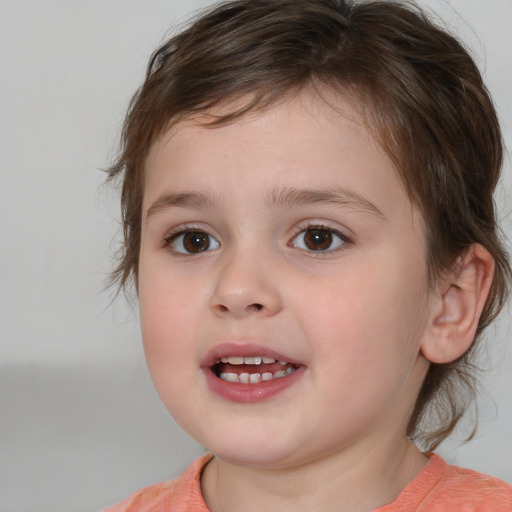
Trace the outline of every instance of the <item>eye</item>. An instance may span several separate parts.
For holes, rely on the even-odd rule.
[[[324,252],[334,251],[342,246],[348,241],[347,237],[335,230],[329,228],[319,227],[311,227],[302,231],[291,241],[290,245],[297,248],[309,251]]]
[[[193,230],[184,231],[174,234],[165,241],[167,246],[168,246],[174,251],[181,254],[195,254],[219,248],[220,244],[216,239],[205,231]]]

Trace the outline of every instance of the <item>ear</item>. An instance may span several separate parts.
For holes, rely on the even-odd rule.
[[[432,301],[432,313],[426,335],[421,345],[421,352],[426,359],[434,363],[446,363],[454,361],[465,353],[470,347],[473,341],[480,317],[490,290],[494,274],[494,260],[488,251],[482,246],[478,244],[474,244],[457,260],[452,271],[448,276],[441,278]]]

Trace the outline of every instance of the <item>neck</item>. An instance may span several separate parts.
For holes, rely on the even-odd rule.
[[[204,471],[201,484],[204,498],[211,512],[261,512],[261,510],[274,510],[298,512],[316,510],[339,510],[345,512],[366,512],[392,502],[406,485],[426,466],[427,459],[407,438],[399,445],[393,443],[392,449],[382,449],[382,442],[378,447],[364,451],[362,456],[359,448],[355,454],[349,448],[341,454],[320,458],[298,466],[275,469],[265,469],[234,465],[216,457],[208,465]]]

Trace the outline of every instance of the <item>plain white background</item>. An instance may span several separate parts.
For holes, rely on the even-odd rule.
[[[202,450],[177,429],[156,396],[147,377],[138,328],[136,306],[131,310],[120,297],[111,307],[112,292],[103,291],[106,276],[112,267],[112,255],[118,245],[119,215],[117,190],[103,186],[105,168],[114,156],[124,112],[132,94],[141,82],[150,53],[187,14],[211,2],[196,0],[0,0],[0,215],[2,283],[0,287],[0,512],[96,511],[144,485],[176,476]],[[489,393],[479,401],[480,428],[474,440],[461,447],[462,433],[442,450],[448,460],[498,476],[512,483],[512,333],[510,304],[497,325],[489,330],[482,364],[486,369],[481,381]],[[448,27],[460,35],[471,48],[498,106],[509,153],[512,143],[512,0],[426,0],[420,2],[439,13]],[[497,199],[506,234],[512,238],[512,173],[509,156]]]

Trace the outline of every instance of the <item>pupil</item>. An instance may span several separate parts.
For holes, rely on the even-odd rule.
[[[306,232],[305,237],[305,243],[308,249],[315,250],[326,250],[331,246],[332,242],[332,234],[330,231],[322,229],[311,229]]]
[[[191,253],[196,253],[204,251],[209,248],[209,240],[208,236],[204,233],[198,232],[189,232],[184,236],[183,243],[186,250]]]

